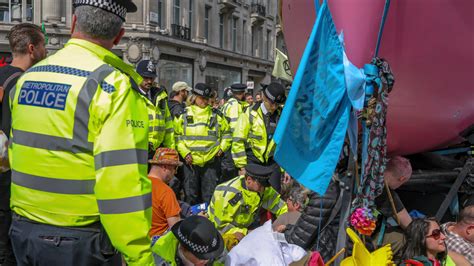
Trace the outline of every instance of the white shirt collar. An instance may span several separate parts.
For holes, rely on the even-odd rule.
[[[262,102],[260,106],[260,107],[264,116],[265,115],[269,112],[268,111],[265,106],[263,102]]]

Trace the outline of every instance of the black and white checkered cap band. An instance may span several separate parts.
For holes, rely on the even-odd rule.
[[[196,88],[194,88],[194,90],[197,94],[202,95],[204,95],[204,91]]]
[[[193,253],[204,254],[208,253],[210,247],[208,246],[199,245],[194,243],[193,243],[182,234],[180,229],[178,229],[178,236],[180,239],[182,241],[188,245],[192,250],[191,250]],[[214,247],[218,241],[214,239],[213,244]]]
[[[117,3],[116,1],[112,0],[74,0],[74,5],[75,7],[83,5],[95,6],[104,10],[112,13],[118,16],[124,21],[127,13],[127,8]]]
[[[275,97],[272,95],[270,93],[268,89],[269,88],[265,88],[263,91],[266,97],[272,101],[273,102],[275,102]]]

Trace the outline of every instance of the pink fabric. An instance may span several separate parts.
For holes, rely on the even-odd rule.
[[[393,91],[390,95],[387,123],[389,153],[393,155],[411,154],[443,147],[462,141],[459,134],[474,123],[474,95],[471,82],[474,71],[474,40],[473,36],[474,22],[474,1],[470,0],[398,0],[392,1],[386,23],[379,55],[389,62],[396,79]],[[360,68],[370,61],[375,49],[376,41],[385,1],[361,0],[356,1],[338,0],[328,0],[329,6],[334,18],[337,29],[344,32],[346,49],[349,59]],[[283,0],[283,28],[292,70],[295,74],[315,18],[314,0]]]
[[[311,266],[325,266],[324,262],[319,252],[312,252],[308,265]]]

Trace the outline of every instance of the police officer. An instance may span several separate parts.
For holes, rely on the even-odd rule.
[[[157,265],[195,265],[199,266],[210,265],[209,262],[219,257],[224,252],[224,243],[222,237],[211,222],[206,218],[199,216],[191,216],[179,222],[173,226],[170,232],[159,238],[153,248],[156,258]]]
[[[155,150],[159,147],[166,147],[174,149],[175,145],[174,140],[174,132],[172,118],[167,105],[167,93],[165,88],[155,86],[156,72],[156,65],[150,60],[142,60],[137,65],[137,73],[141,75],[144,81],[140,85],[140,90],[146,99],[147,106],[150,123],[149,124],[149,158],[153,157]]]
[[[247,234],[249,226],[254,222],[254,218],[258,212],[260,207],[268,210],[278,216],[288,211],[287,205],[280,197],[277,191],[270,186],[269,179],[274,169],[257,164],[249,163],[245,168],[246,174],[235,178],[216,187],[208,210],[209,218],[223,235],[225,240],[231,237],[239,241]],[[232,242],[226,240],[226,244]],[[227,246],[228,250],[232,247]]]
[[[247,109],[239,118],[235,127],[232,140],[232,157],[237,168],[243,168],[249,162],[268,166],[273,169],[273,173],[269,181],[277,191],[280,191],[281,184],[281,172],[280,168],[274,160],[273,157],[275,149],[275,144],[273,140],[273,136],[281,113],[280,105],[284,104],[285,98],[285,89],[280,83],[271,83],[263,89],[262,98],[262,103],[255,103],[252,107]]]
[[[220,111],[212,108],[209,104],[209,99],[213,93],[211,89],[207,84],[199,83],[194,86],[193,92],[195,100],[185,110],[181,116],[175,120],[175,134],[177,150],[186,162],[183,168],[184,176],[184,189],[187,202],[192,205],[204,202],[209,202],[220,175],[220,160],[215,157],[220,157],[226,150],[230,148],[230,134],[228,122]]]
[[[233,84],[230,88],[232,93],[231,97],[223,107],[222,111],[224,115],[229,122],[230,130],[233,133],[235,129],[238,119],[243,112],[249,105],[245,100],[245,92],[248,87],[244,84]],[[222,162],[222,182],[230,180],[238,175],[238,171],[234,164],[231,153],[230,148],[224,155]]]
[[[129,265],[154,265],[148,234],[151,220],[151,183],[146,174],[148,133],[148,114],[137,84],[141,84],[142,79],[133,68],[125,63],[110,50],[119,43],[124,33],[123,25],[127,12],[135,12],[138,8],[129,0],[73,0],[75,9],[72,21],[72,37],[63,49],[29,69],[20,79],[11,94],[12,122],[12,143],[9,154],[12,171],[11,204],[14,215],[10,232],[15,255],[20,265],[94,265],[110,264],[114,260],[120,265],[120,251]]]

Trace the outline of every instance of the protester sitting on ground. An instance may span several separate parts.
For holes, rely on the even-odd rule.
[[[286,202],[288,207],[288,213],[283,214],[274,221],[272,225],[273,230],[280,232],[284,232],[288,224],[293,225],[295,224],[301,215],[302,211],[306,205],[307,197],[307,193],[304,188],[300,186],[296,186],[291,189],[289,195],[290,196],[286,198]]]
[[[461,210],[458,222],[449,222],[442,225],[443,232],[447,239],[445,240],[448,250],[456,252],[462,255],[474,266],[474,205],[470,205]]]
[[[406,229],[405,233],[406,239],[406,245],[402,257],[404,261],[403,265],[420,265],[435,266],[444,265],[448,266],[461,265],[465,265],[469,266],[469,262],[462,256],[454,252],[447,252],[445,241],[446,237],[443,233],[437,221],[433,218],[423,218],[421,219],[414,219]]]
[[[205,218],[200,216],[191,216],[175,224],[168,233],[158,239],[152,249],[154,253],[155,261],[155,265],[189,265],[204,266],[221,255],[224,249],[224,242],[222,237],[211,222]]]
[[[169,182],[173,177],[178,167],[182,165],[180,161],[176,150],[168,148],[158,148],[154,156],[149,162],[151,165],[151,169],[148,175],[152,182],[152,222],[149,234],[152,239],[152,244],[172,227],[176,223],[180,220],[180,213],[181,209],[174,192],[168,185]]]
[[[273,170],[271,167],[267,167],[256,164],[250,163],[245,167],[246,175],[239,176],[217,186],[212,197],[208,212],[209,218],[224,237],[228,251],[248,233],[249,227],[254,221],[254,219],[260,207],[269,211],[278,216],[282,215],[288,211],[287,203],[280,199],[280,196],[276,190],[270,186],[269,179]]]
[[[335,175],[323,197],[315,192],[311,191],[308,195],[308,202],[303,210],[301,215],[294,226],[290,225],[286,225],[285,237],[288,243],[295,244],[307,250],[317,250],[321,255],[325,261],[329,260],[335,254],[338,226],[338,216],[335,216],[330,220],[332,212],[336,214],[340,212],[335,206],[340,192],[339,184]],[[318,239],[319,241],[319,248],[318,245]]]
[[[412,168],[409,160],[399,155],[389,159],[384,172],[384,180],[390,189],[390,193],[392,197],[395,210],[392,207],[392,203],[385,187],[383,191],[375,200],[376,209],[381,213],[378,218],[377,226],[375,232],[373,233],[371,242],[375,249],[390,243],[394,254],[394,261],[398,261],[401,257],[401,253],[404,246],[404,229],[410,224],[412,220],[395,190],[409,180],[412,174]],[[399,226],[395,226],[397,221],[400,222]],[[380,228],[386,228],[383,230]]]

